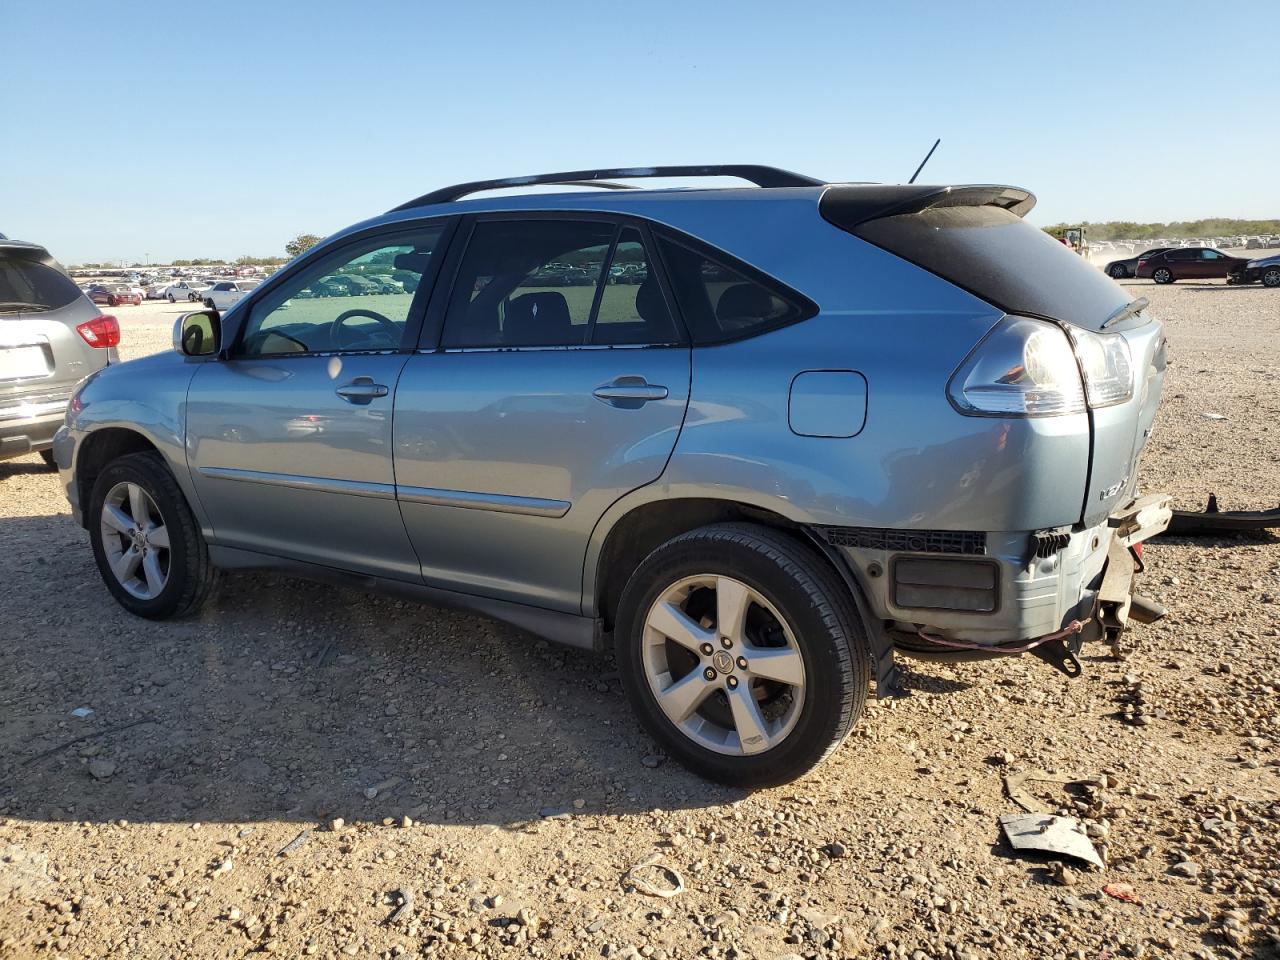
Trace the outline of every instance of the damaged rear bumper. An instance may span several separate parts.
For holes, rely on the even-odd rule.
[[[1097,525],[1086,529],[953,535],[947,541],[923,535],[887,543],[864,537],[829,538],[857,571],[873,613],[884,622],[894,649],[908,656],[957,662],[1032,651],[1068,674],[1079,669],[1073,658],[1085,641],[1100,640],[1115,643],[1131,618],[1147,623],[1164,612],[1155,605],[1132,596],[1133,576],[1140,567],[1138,545],[1165,530],[1172,516],[1170,495],[1158,494],[1134,500]]]

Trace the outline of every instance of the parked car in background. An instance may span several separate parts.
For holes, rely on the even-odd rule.
[[[164,279],[156,279],[147,284],[145,288],[145,297],[149,300],[160,300],[165,299],[167,289],[170,285],[170,281],[166,278]]]
[[[1235,282],[1244,283],[1253,283],[1260,282],[1264,286],[1271,288],[1280,288],[1280,254],[1268,257],[1248,260],[1234,277]]]
[[[0,239],[0,460],[37,451],[51,465],[50,442],[62,422],[71,393],[77,383],[115,360],[120,328],[115,317],[104,316],[43,246]]]
[[[93,303],[107,305],[113,307],[125,304],[141,305],[142,297],[129,284],[94,284],[89,287],[88,296]]]
[[[163,291],[163,297],[172,303],[183,300],[194,302],[201,300],[201,295],[207,285],[200,284],[195,281],[179,280],[167,285]]]
[[[1136,277],[1152,279],[1157,283],[1164,284],[1186,279],[1207,279],[1226,278],[1242,269],[1247,262],[1246,258],[1233,257],[1210,248],[1174,248],[1149,257],[1139,258],[1135,273]]]
[[[1135,256],[1113,261],[1106,264],[1103,272],[1114,279],[1133,278],[1136,274],[1136,268],[1139,260],[1161,253],[1171,248],[1165,247],[1154,247]]]
[[[1150,620],[1161,613],[1131,594],[1139,543],[1168,526],[1169,495],[1138,493],[1138,464],[1157,411],[1166,364],[1165,332],[1141,301],[1022,218],[1035,198],[1015,187],[832,184],[778,169],[744,166],[585,171],[463,185],[419,197],[320,243],[228,310],[191,312],[175,323],[173,350],[109,369],[80,390],[53,447],[74,516],[86,529],[105,588],[130,613],[160,621],[197,612],[222,567],[266,567],[463,605],[557,641],[598,650],[612,643],[622,685],[642,722],[668,753],[709,778],[745,786],[789,782],[831,755],[859,719],[872,678],[883,695],[898,689],[894,654],[986,658],[1034,649],[1069,677],[1080,674],[1083,641],[1118,641],[1132,605]],[[717,174],[753,180],[760,189],[548,193],[461,200],[470,193],[522,185]],[[328,276],[383,261],[422,279],[414,298],[301,299]],[[638,285],[607,285],[610,261],[656,261],[663,264]],[[564,265],[601,259],[586,286]]]
[[[258,286],[259,281],[242,279],[233,281],[223,280],[213,284],[203,294],[203,303],[210,308],[220,310],[225,310],[238,301],[250,291]]]

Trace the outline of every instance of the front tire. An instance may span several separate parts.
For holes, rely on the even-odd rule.
[[[1265,269],[1262,273],[1260,279],[1263,286],[1270,288],[1276,288],[1280,287],[1280,266],[1272,266]]]
[[[94,556],[109,593],[129,612],[152,620],[171,619],[193,614],[202,606],[216,582],[217,574],[209,560],[207,545],[175,477],[157,452],[140,452],[121,457],[109,464],[97,478],[89,499],[88,524]]]
[[[615,632],[615,648],[621,676],[631,704],[649,733],[676,759],[703,777],[735,786],[760,787],[789,782],[807,773],[840,745],[858,719],[866,699],[871,672],[868,643],[848,589],[824,561],[803,544],[768,528],[745,524],[723,524],[702,528],[672,539],[652,552],[633,574],[621,598]]]
[[[175,299],[174,295],[168,293],[167,297],[168,301],[172,304],[176,302]]]
[[[1127,270],[1121,264],[1116,264],[1111,267],[1109,272],[1111,277],[1114,279],[1122,279],[1128,276]]]
[[[1156,284],[1169,284],[1174,282],[1174,278],[1170,270],[1166,268],[1158,268],[1152,273],[1152,278]]]

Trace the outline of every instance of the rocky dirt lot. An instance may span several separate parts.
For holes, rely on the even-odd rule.
[[[1280,944],[1280,540],[1270,537],[1194,542],[1163,538],[1147,548],[1143,591],[1172,610],[1163,622],[1133,631],[1134,654],[1120,663],[1095,650],[1074,682],[1027,658],[961,666],[908,665],[909,699],[870,705],[854,735],[820,771],[788,787],[749,794],[708,785],[663,758],[632,721],[611,659],[552,647],[481,619],[274,577],[235,575],[199,620],[159,625],[127,616],[101,586],[84,533],[72,523],[56,478],[30,457],[0,465],[0,958],[20,957],[461,956],[763,958],[1274,957]],[[1272,508],[1280,497],[1280,296],[1260,288],[1134,283],[1168,325],[1173,360],[1161,418],[1145,464],[1146,485],[1196,507],[1214,490],[1227,508]],[[1039,768],[1103,781],[1075,796],[1056,784],[1033,785],[1053,808],[1082,817],[1108,861],[1103,872],[1014,853],[999,835],[998,816],[1019,810],[1003,791],[1004,775]],[[166,348],[174,306],[121,308],[128,356]]]

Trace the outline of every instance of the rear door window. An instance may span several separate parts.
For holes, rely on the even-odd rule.
[[[476,223],[455,279],[445,321],[442,346],[447,349],[522,348],[668,343],[678,340],[676,328],[639,229],[610,222],[533,218],[526,220],[482,220]]]
[[[710,344],[748,337],[804,319],[816,313],[816,307],[796,294],[757,276],[748,276],[745,267],[735,268],[714,255],[697,250],[678,241],[664,236],[658,241],[678,305],[695,344]]]

